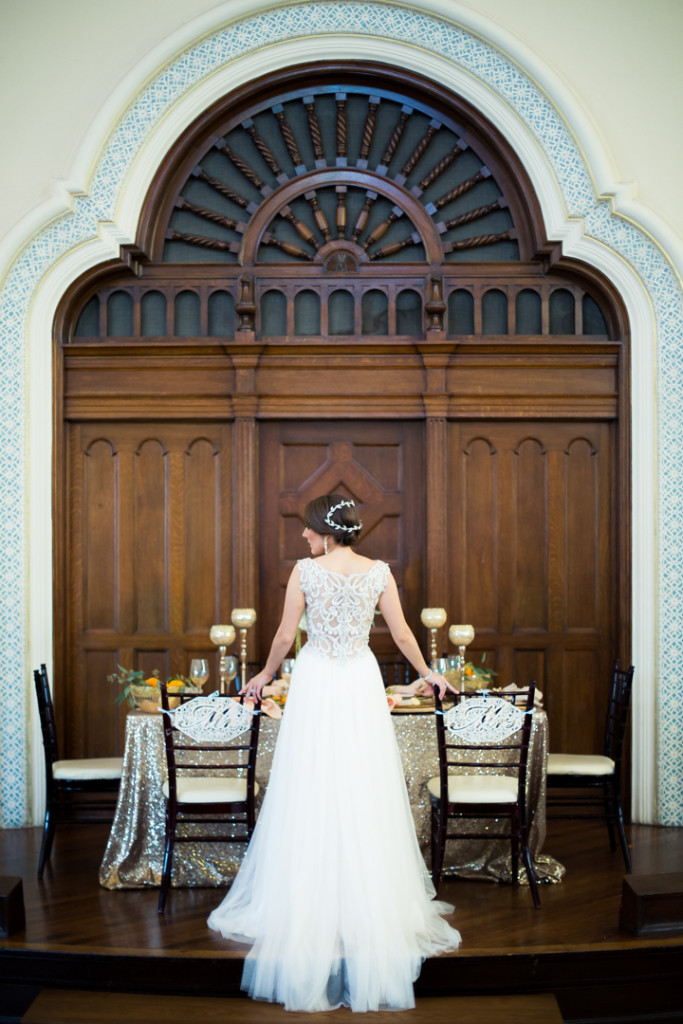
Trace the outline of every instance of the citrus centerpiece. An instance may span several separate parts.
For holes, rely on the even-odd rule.
[[[142,670],[126,669],[119,665],[116,672],[108,676],[108,681],[118,685],[122,688],[116,698],[117,703],[126,703],[143,711],[150,712],[160,712],[161,696],[159,688],[160,678],[159,673],[155,670],[151,676],[146,676]],[[175,675],[168,678],[166,682],[169,698],[169,705],[172,709],[180,704],[180,694],[184,692],[187,687],[192,688],[189,679],[179,675]]]

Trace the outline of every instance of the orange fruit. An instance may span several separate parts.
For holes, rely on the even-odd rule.
[[[158,680],[157,678],[152,676],[152,677],[147,678],[145,681],[145,685],[155,687],[159,686],[158,685]]]
[[[184,685],[183,681],[178,679],[171,679],[167,684],[167,689],[178,689],[183,687]]]

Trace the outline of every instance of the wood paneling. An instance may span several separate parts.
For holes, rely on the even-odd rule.
[[[114,703],[117,690],[105,679],[118,665],[187,675],[190,654],[203,653],[215,660],[216,653],[207,636],[211,623],[228,620],[232,604],[232,503],[231,499],[232,427],[228,424],[181,424],[164,422],[73,424],[68,434],[68,591],[65,687],[61,693],[60,717],[66,724],[67,756],[93,756],[121,750],[121,715]]]
[[[478,422],[451,423],[449,460],[450,560],[448,607],[451,620],[475,623],[476,637],[470,651],[476,663],[485,650],[488,663],[498,671],[501,684],[535,678],[544,695],[551,723],[553,748],[590,752],[600,748],[610,666],[616,646],[615,540],[612,489],[613,473],[613,426],[604,422]]]

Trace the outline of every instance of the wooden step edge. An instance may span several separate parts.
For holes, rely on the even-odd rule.
[[[64,989],[43,989],[22,1017],[22,1024],[122,1024],[185,1024],[192,1019],[206,1024],[271,1024],[310,1019],[310,1014],[297,1015],[276,1004],[258,1002],[239,997],[233,998],[156,995]],[[399,1011],[382,1011],[380,1024],[450,1024],[454,1021],[475,1021],[479,1024],[564,1024],[557,1002],[552,993],[437,997],[418,1000],[414,1009]],[[343,1009],[315,1014],[315,1024],[340,1023],[346,1018],[351,1019],[351,1010]]]

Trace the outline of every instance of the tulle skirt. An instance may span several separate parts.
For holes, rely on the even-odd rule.
[[[418,846],[399,753],[377,662],[370,651],[342,662],[327,658],[305,645],[296,661],[268,785],[254,834],[238,874],[222,904],[209,916],[208,925],[227,938],[254,943],[245,961],[242,987],[252,998],[283,1003],[288,1010],[323,1011],[346,1005],[356,1012],[414,1007],[413,983],[425,958],[458,947],[461,936],[440,916],[452,912],[450,905],[433,901],[435,892]]]

